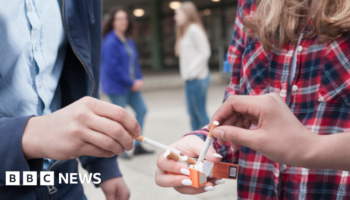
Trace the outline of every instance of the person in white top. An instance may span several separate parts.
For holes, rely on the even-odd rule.
[[[191,124],[192,130],[198,130],[209,123],[209,119],[206,110],[206,96],[210,80],[210,75],[208,63],[211,53],[209,41],[197,9],[195,5],[191,2],[183,2],[180,8],[175,11],[176,32],[177,36],[175,47],[175,53],[180,59],[180,71],[182,79],[185,81],[185,88],[187,107],[191,120]]]

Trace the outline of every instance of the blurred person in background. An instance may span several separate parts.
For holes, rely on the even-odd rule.
[[[142,130],[145,115],[148,112],[141,93],[141,89],[143,85],[142,74],[138,61],[139,55],[135,44],[131,37],[133,32],[133,28],[128,11],[121,7],[116,7],[111,9],[110,13],[103,26],[103,35],[104,39],[102,47],[101,76],[102,89],[109,97],[112,103],[125,108],[127,104],[132,107],[136,114],[136,118]],[[149,154],[155,152],[144,149],[139,141],[135,141],[134,155]],[[125,152],[120,158],[131,159]]]
[[[209,41],[202,22],[196,7],[192,2],[182,2],[180,9],[175,10],[176,34],[177,37],[175,47],[175,53],[180,59],[180,71],[182,79],[185,81],[185,90],[188,113],[189,113],[191,120],[191,124],[192,130],[196,130],[204,126],[210,122],[206,110],[206,96],[210,80],[210,73],[208,63],[211,53]]]

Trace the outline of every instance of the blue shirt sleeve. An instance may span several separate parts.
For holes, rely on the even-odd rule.
[[[43,166],[43,159],[35,159],[27,161],[24,156],[22,146],[22,138],[25,127],[28,121],[32,116],[28,116],[11,118],[7,118],[1,115],[0,116],[0,157],[2,161],[0,163],[0,186],[4,186],[6,182],[5,177],[6,171],[19,171],[21,175],[23,171],[41,171]]]
[[[82,164],[83,168],[87,170],[90,173],[101,173],[101,183],[105,181],[106,180],[111,179],[117,177],[121,177],[122,175],[119,169],[119,168],[117,160],[117,156],[114,156],[110,158],[102,158],[87,156],[81,156],[83,157],[79,157],[79,159]],[[100,186],[98,185],[100,184],[95,184],[96,187]]]

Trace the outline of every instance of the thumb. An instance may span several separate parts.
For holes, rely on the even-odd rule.
[[[217,138],[218,139],[230,142],[237,145],[245,146],[250,147],[255,140],[255,134],[256,136],[258,130],[249,130],[233,126],[221,126],[219,127],[214,129],[213,132],[213,136]]]

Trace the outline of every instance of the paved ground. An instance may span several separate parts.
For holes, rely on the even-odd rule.
[[[167,76],[174,80],[171,89],[165,90],[164,82],[160,88],[147,86],[148,88],[143,94],[148,107],[148,112],[145,123],[144,132],[145,136],[155,139],[164,144],[170,144],[178,140],[181,136],[190,131],[189,119],[186,110],[183,91],[176,75]],[[134,200],[185,200],[189,199],[194,200],[202,200],[213,199],[217,200],[230,199],[236,199],[236,181],[228,181],[223,185],[217,186],[215,191],[195,196],[189,196],[180,194],[171,188],[162,188],[155,185],[154,176],[156,169],[156,160],[160,151],[156,150],[157,154],[146,156],[138,156],[129,161],[119,159],[120,167],[125,180],[131,191],[131,199]],[[227,84],[220,80],[219,74],[212,74],[213,83],[209,89],[207,106],[210,117],[221,104],[222,98]],[[96,199],[105,199],[102,190],[94,188],[94,185],[84,185],[85,192],[89,200]],[[157,77],[145,77],[145,82],[151,82],[157,87],[157,83]],[[160,80],[164,80],[164,76],[158,78]],[[102,96],[102,99],[107,100],[106,96]],[[145,148],[151,149],[150,146]]]

